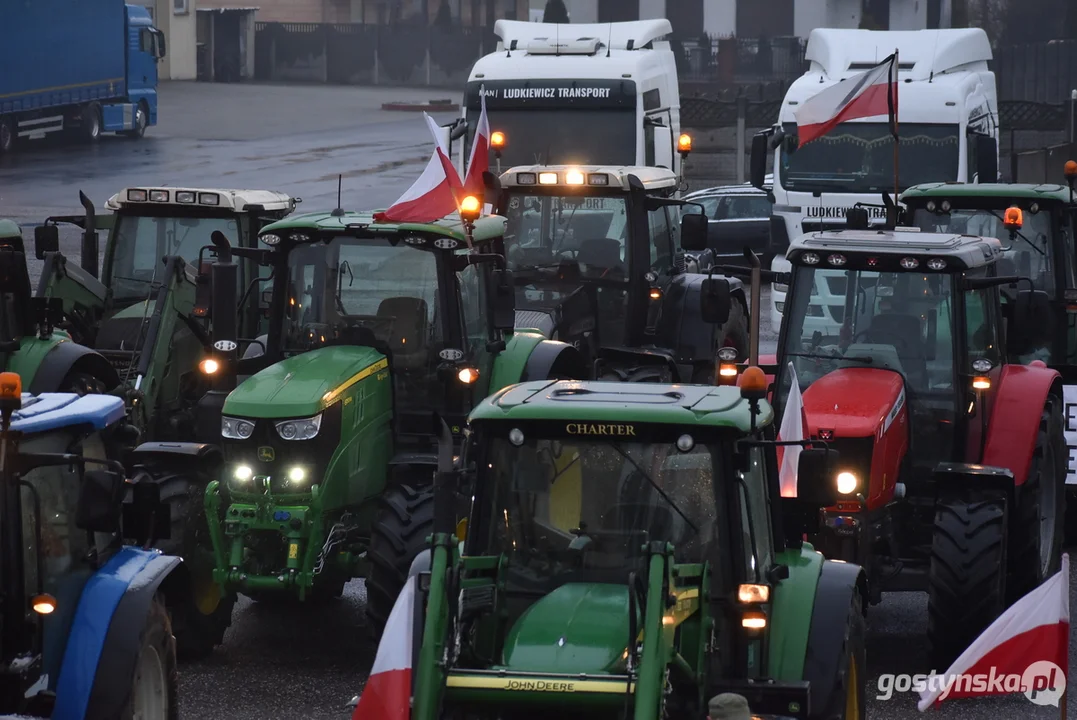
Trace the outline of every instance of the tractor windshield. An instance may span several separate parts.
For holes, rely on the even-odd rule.
[[[505,245],[508,265],[514,272],[517,288],[517,309],[548,316],[553,327],[545,329],[569,340],[584,334],[597,335],[596,341],[605,347],[624,343],[629,275],[626,248],[629,230],[625,196],[594,197],[521,194],[512,196],[508,203]]]
[[[510,590],[547,592],[566,582],[627,582],[629,571],[640,571],[641,547],[652,540],[673,543],[678,562],[702,562],[708,555],[717,535],[714,484],[720,471],[709,447],[698,444],[684,453],[673,443],[618,442],[569,438],[563,440],[528,439],[519,446],[500,438],[491,440],[484,466],[489,468],[475,502],[475,533],[468,532],[469,553],[504,554],[508,561]]]
[[[179,256],[192,266],[197,264],[201,248],[211,244],[211,236],[214,231],[221,231],[234,247],[240,244],[240,220],[235,216],[203,217],[152,216],[120,214],[117,218],[114,230],[112,255],[105,279],[110,284],[115,301],[144,300],[151,291],[152,284],[161,282],[163,270],[162,259],[167,256]]]

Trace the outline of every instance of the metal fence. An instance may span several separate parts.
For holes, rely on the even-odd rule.
[[[1051,183],[1058,184],[1063,182],[1064,174],[1064,166],[1067,161],[1077,159],[1074,153],[1077,148],[1074,143],[1064,143],[1035,150],[1018,152],[1012,154],[1010,158],[1009,179],[1014,182],[1029,183]]]

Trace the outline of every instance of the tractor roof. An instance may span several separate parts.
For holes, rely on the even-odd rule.
[[[330,235],[345,234],[353,235],[361,230],[364,235],[389,237],[401,234],[435,234],[451,238],[466,244],[467,238],[461,219],[456,214],[430,223],[375,223],[373,217],[376,211],[346,212],[341,215],[333,215],[329,210],[289,216],[264,227],[260,233],[260,237],[270,234],[278,235],[290,231],[299,234],[317,233]],[[502,236],[506,225],[506,219],[496,214],[479,218],[475,223],[472,240],[477,243],[484,243]]]
[[[998,199],[1000,205],[1006,204],[1007,199],[1024,199],[1042,201],[1056,201],[1069,204],[1070,200],[1070,192],[1067,186],[1056,184],[1014,184],[992,183],[925,183],[908,188],[901,195],[901,201],[920,198],[969,198],[989,200]]]
[[[0,219],[0,238],[6,239],[7,238],[22,237],[20,226],[12,220]]]
[[[105,208],[114,211],[124,208],[128,209],[143,206],[177,205],[181,207],[202,206],[242,212],[249,206],[262,206],[266,212],[293,211],[298,201],[285,193],[276,191],[210,188],[144,186],[125,188],[105,202]]]
[[[639,166],[571,165],[530,165],[512,167],[501,175],[502,187],[529,187],[533,186],[554,187],[577,187],[585,185],[595,188],[610,187],[629,190],[628,177],[634,174],[647,190],[666,190],[678,187],[679,181],[678,177],[673,171],[663,168]],[[579,182],[571,182],[573,173],[580,173]]]
[[[508,387],[483,401],[471,412],[470,421],[507,421],[524,420],[640,424],[654,424],[734,428],[745,433],[751,431],[749,401],[742,397],[739,388],[728,386],[706,386],[594,381],[547,380],[527,382]],[[767,402],[760,401],[761,413],[758,419],[758,426],[765,426],[773,421],[773,410]]]
[[[827,231],[805,234],[791,243],[787,256],[791,263],[799,265],[818,265],[822,267],[852,267],[885,271],[913,270],[923,268],[938,271],[964,270],[984,266],[996,261],[1002,254],[1002,242],[996,238],[946,233],[919,232],[916,228],[899,228],[895,230],[849,230]],[[943,265],[932,268],[931,260],[944,260]]]

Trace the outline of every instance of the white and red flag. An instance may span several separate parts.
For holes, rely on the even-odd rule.
[[[798,441],[807,439],[807,432],[802,394],[793,363],[789,362],[791,387],[785,406],[777,440],[782,441]],[[778,446],[779,476],[781,497],[797,497],[798,462],[803,448],[798,445]]]
[[[832,85],[806,100],[795,112],[799,147],[826,134],[839,124],[849,120],[889,115],[892,133],[897,137],[898,87],[898,62],[896,52],[872,68]]]
[[[408,578],[390,613],[369,677],[353,713],[352,720],[409,720],[411,692],[414,605],[415,601],[415,584],[418,580],[417,575]]]
[[[463,189],[459,174],[449,159],[447,149],[442,146],[435,121],[427,113],[423,114],[435,139],[435,151],[422,174],[402,196],[385,211],[373,214],[374,222],[391,223],[424,223],[438,220],[457,212]]]
[[[470,156],[466,170],[466,176],[464,182],[464,194],[474,196],[482,201],[484,197],[484,188],[483,173],[489,170],[489,159],[491,134],[485,100],[485,90],[484,86],[480,88],[481,110],[477,125]],[[485,208],[485,212],[492,212],[490,208]]]
[[[921,712],[947,699],[1022,693],[1037,705],[1049,704],[1058,705],[1065,691],[1068,668],[1070,628],[1069,603],[1069,555],[1063,554],[1060,571],[1014,604],[983,632],[941,677],[941,683],[928,683],[928,688],[920,692],[919,708]]]

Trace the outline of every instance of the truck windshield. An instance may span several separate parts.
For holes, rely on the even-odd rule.
[[[590,110],[574,108],[558,109],[537,109],[499,110],[490,112],[491,131],[502,131],[507,138],[501,159],[501,168],[507,168],[516,165],[547,164],[636,165],[637,129],[635,108]],[[473,111],[469,115],[469,127],[477,127],[478,113]],[[490,167],[495,169],[497,160],[491,152]]]
[[[489,489],[476,498],[476,511],[486,523],[476,521],[476,534],[468,533],[469,552],[507,555],[509,569],[508,585],[515,590],[547,592],[566,582],[627,582],[629,571],[638,569],[642,546],[651,541],[672,542],[678,562],[702,562],[711,552],[717,533],[714,484],[721,471],[709,447],[700,444],[683,453],[672,443],[617,442],[568,438],[561,440],[539,438],[527,439],[520,447],[502,438],[493,439],[480,466],[491,468],[482,486]]]
[[[179,256],[192,265],[197,265],[200,249],[211,244],[211,233],[221,231],[233,246],[239,245],[239,220],[235,217],[198,217],[142,216],[119,214],[114,229],[114,247],[110,271],[110,280],[114,298],[118,301],[145,299],[151,291],[151,284],[162,281],[163,267],[161,260],[166,256]]]
[[[781,187],[788,191],[838,193],[877,193],[894,191],[894,143],[888,123],[845,122],[839,125],[828,134],[791,153],[783,147],[779,155],[779,176]],[[960,145],[959,126],[952,124],[923,124],[901,123],[899,148],[900,190],[919,183],[953,181],[958,179]],[[788,122],[783,129],[787,136],[796,135],[796,125]]]

